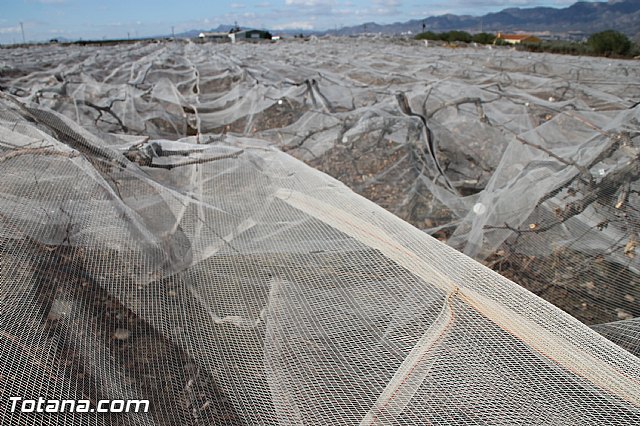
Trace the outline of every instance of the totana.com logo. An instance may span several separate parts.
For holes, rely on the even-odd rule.
[[[21,397],[10,397],[11,407],[11,412],[18,412],[27,413],[31,412],[44,413],[51,413],[74,412],[78,413],[101,412],[109,413],[120,412],[148,412],[149,404],[149,400],[99,400],[93,408],[91,405],[91,401],[83,399],[79,400],[53,400],[40,397],[36,400],[32,399],[24,399]]]

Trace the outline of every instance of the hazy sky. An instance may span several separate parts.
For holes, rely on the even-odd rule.
[[[19,23],[23,22],[26,41],[39,41],[57,37],[95,39],[106,37],[120,38],[170,34],[172,25],[177,33],[190,29],[208,29],[237,21],[239,25],[277,30],[284,29],[322,30],[368,22],[389,23],[449,13],[479,15],[509,7],[523,7],[544,6],[563,7],[572,4],[574,0],[400,0],[279,0],[275,1],[255,0],[178,0],[0,0],[0,43],[22,42],[22,38]]]

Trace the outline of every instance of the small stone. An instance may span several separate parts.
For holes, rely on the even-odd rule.
[[[624,250],[624,254],[628,257],[632,259],[635,257],[636,242],[635,237],[632,236],[626,244]]]
[[[625,300],[629,302],[635,302],[635,298],[631,295],[630,294],[626,294],[624,297]]]
[[[595,289],[595,284],[591,281],[584,283],[584,288],[591,290]]]
[[[479,202],[474,205],[472,211],[477,215],[483,215],[486,211],[487,209],[485,205]]]
[[[628,320],[633,318],[633,316],[629,313],[623,310],[624,309],[617,308],[616,310],[618,319],[623,320]]]
[[[72,303],[64,300],[55,299],[52,304],[50,310],[48,314],[48,320],[55,321],[59,320],[66,316],[70,314],[72,309]]]
[[[113,333],[112,337],[117,340],[126,340],[128,339],[130,335],[130,331],[127,329],[121,328],[117,328],[115,332]]]

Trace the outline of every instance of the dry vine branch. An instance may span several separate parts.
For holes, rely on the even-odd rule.
[[[399,91],[396,95],[396,99],[401,110],[406,115],[419,118],[423,126],[424,135],[426,142],[427,152],[434,163],[436,167],[439,177],[442,177],[447,187],[454,192],[457,192],[446,176],[437,158],[435,144],[435,140],[432,131],[428,125],[426,117],[413,111],[405,94]]]
[[[94,109],[99,113],[94,122],[97,127],[97,123],[100,119],[104,113],[106,113],[113,117],[117,122],[124,134],[129,132],[129,128],[125,125],[118,115],[113,112],[112,108],[114,103],[118,101],[120,102],[124,102],[124,99],[114,99],[110,101],[109,106],[103,106],[97,105],[89,101],[83,100],[78,100],[78,102],[89,107]]]
[[[11,151],[0,154],[0,162],[6,161],[13,158],[24,155],[35,155],[56,156],[60,157],[71,158],[75,157],[79,155],[77,152],[65,152],[57,150],[51,149],[49,145],[45,147],[35,148],[25,148]]]
[[[202,164],[206,163],[225,159],[236,158],[242,154],[245,150],[241,150],[236,152],[228,154],[224,154],[208,158],[202,158],[189,160],[178,163],[168,164],[163,164],[153,163],[152,159],[149,160],[149,162],[141,161],[138,163],[142,166],[146,166],[156,168],[160,168],[170,170],[177,167],[185,166],[189,165]]]
[[[519,229],[505,223],[504,227],[486,225],[483,229],[507,229],[519,234],[524,233],[541,233],[546,231],[565,222],[569,219],[583,212],[591,204],[604,197],[615,192],[614,189],[625,185],[629,182],[640,179],[640,156],[637,156],[628,164],[610,173],[606,176],[602,178],[598,184],[591,182],[579,191],[583,194],[583,198],[569,203],[562,209],[556,211],[557,220],[552,223],[541,227],[537,226],[526,229]]]
[[[565,159],[557,155],[550,150],[542,146],[528,141],[521,137],[517,135],[514,137],[520,142],[525,145],[530,146],[537,149],[541,151],[560,162],[568,166],[572,166],[578,169],[581,175],[586,176],[590,176],[589,171],[585,167],[580,165],[573,161]]]

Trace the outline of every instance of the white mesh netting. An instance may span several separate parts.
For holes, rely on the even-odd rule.
[[[0,50],[0,385],[4,404],[11,397],[56,399],[149,399],[149,413],[0,413],[1,424],[361,424],[585,424],[640,424],[640,280],[636,243],[639,227],[640,70],[633,61],[526,54],[501,48],[431,49],[417,43],[353,38],[270,44],[141,43],[127,46],[49,46]]]

